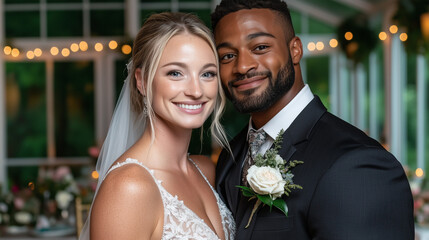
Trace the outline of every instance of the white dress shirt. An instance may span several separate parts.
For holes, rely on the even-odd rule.
[[[314,96],[307,83],[302,90],[279,112],[269,121],[261,128],[267,133],[267,138],[265,143],[261,147],[258,152],[263,155],[266,151],[270,148],[281,129],[286,131],[291,124],[302,111],[311,101],[314,97]],[[250,118],[249,126],[249,130],[253,128],[252,123],[252,119]]]

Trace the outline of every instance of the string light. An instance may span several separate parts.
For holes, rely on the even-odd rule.
[[[11,55],[14,57],[18,57],[20,53],[20,52],[17,48],[13,48],[11,52]]]
[[[379,33],[379,39],[383,41],[387,39],[387,33],[383,31]]]
[[[124,45],[123,45],[121,50],[123,51],[121,52],[127,55],[131,53],[132,49],[130,45],[126,44]]]
[[[392,25],[389,27],[389,31],[393,34],[396,34],[398,31],[398,27],[396,25]]]
[[[35,185],[34,182],[29,182],[28,185],[29,189],[33,191],[35,189]]]
[[[56,47],[53,47],[50,49],[50,53],[54,56],[58,55],[59,51],[60,50]]]
[[[310,42],[309,44],[308,42],[307,49],[310,51],[314,51],[316,48],[316,46],[314,42]]]
[[[345,39],[350,41],[351,40],[353,39],[353,34],[350,32],[346,32],[345,35]]]
[[[88,49],[88,45],[85,41],[81,41],[79,44],[79,47],[81,51],[87,51]]]
[[[116,41],[112,40],[111,40],[108,45],[110,49],[114,50],[115,49],[118,47],[118,43]]]
[[[423,169],[419,168],[417,168],[415,172],[416,176],[420,178],[423,177],[424,173]]]
[[[61,53],[64,57],[68,57],[70,54],[70,50],[67,48],[63,48],[61,52]]]
[[[100,174],[96,171],[93,171],[91,175],[93,179],[98,179],[99,175]]]
[[[317,42],[316,45],[316,49],[320,51],[324,49],[324,43],[322,42]]]
[[[35,55],[33,51],[27,51],[26,56],[28,59],[32,59],[36,56]]]
[[[100,43],[96,43],[94,47],[94,49],[98,52],[99,52],[103,50],[103,45]]]
[[[79,51],[79,45],[76,43],[72,43],[70,47],[70,49],[72,52],[76,52]]]
[[[399,37],[401,41],[405,42],[408,38],[408,35],[405,33],[401,33]]]
[[[5,46],[3,50],[6,55],[10,55],[12,51],[12,48],[9,46]]]
[[[42,54],[42,50],[39,48],[35,48],[34,50],[34,54],[36,57],[40,57]]]
[[[331,39],[329,43],[332,48],[336,48],[338,45],[338,41],[335,39]]]

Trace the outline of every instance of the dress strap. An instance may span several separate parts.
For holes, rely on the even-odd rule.
[[[110,172],[114,170],[127,164],[136,164],[146,169],[151,175],[157,184],[161,183],[161,181],[156,179],[154,175],[154,170],[150,169],[144,165],[144,164],[139,161],[135,159],[129,158],[128,157],[125,161],[116,163],[116,164],[111,167],[106,174],[103,180],[105,179]]]
[[[215,194],[216,192],[208,180],[199,167],[188,155],[188,160],[195,166],[206,182],[210,187]]]

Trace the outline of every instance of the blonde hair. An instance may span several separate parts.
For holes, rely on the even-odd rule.
[[[172,12],[163,12],[165,13],[154,14],[149,17],[145,22],[136,37],[133,48],[131,77],[130,81],[132,110],[139,115],[142,113],[144,107],[143,100],[143,95],[138,91],[135,75],[136,69],[140,68],[142,76],[142,86],[145,86],[143,90],[146,98],[148,118],[152,132],[155,134],[153,124],[154,115],[151,102],[153,94],[152,87],[156,70],[159,64],[160,59],[167,42],[174,36],[185,33],[194,35],[202,39],[208,43],[212,50],[218,64],[218,57],[212,33],[197,16],[188,13]],[[218,84],[218,94],[214,109],[212,116],[211,133],[215,140],[223,147],[227,149],[231,152],[226,135],[222,126],[219,122],[225,107],[226,99],[219,79]],[[219,67],[217,64],[217,74],[219,77]]]

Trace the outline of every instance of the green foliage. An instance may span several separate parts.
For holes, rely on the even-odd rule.
[[[337,38],[339,42],[341,49],[345,52],[346,56],[350,59],[356,64],[361,62],[368,58],[369,54],[373,51],[377,43],[377,38],[373,31],[369,28],[366,16],[359,16],[347,19],[338,27],[337,34]],[[345,39],[345,33],[350,31],[353,35],[353,37],[350,41]]]
[[[408,37],[407,41],[404,42],[405,48],[408,53],[424,53],[429,51],[429,39],[427,40],[424,39],[421,31],[421,25],[420,16],[424,13],[429,12],[429,2],[426,0],[399,0],[398,3],[398,9],[396,13],[392,19],[397,22],[399,26],[405,27]]]

